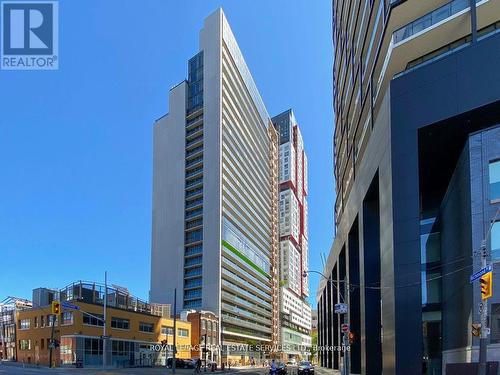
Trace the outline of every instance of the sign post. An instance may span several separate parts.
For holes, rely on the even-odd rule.
[[[481,295],[483,300],[482,305],[480,316],[481,324],[480,341],[479,352],[479,375],[486,375],[486,368],[487,346],[487,337],[489,332],[487,325],[488,303],[488,298],[491,297],[491,294],[485,298],[485,293],[483,293],[483,280],[486,275],[490,275],[490,279],[491,281],[492,264],[487,265],[487,255],[486,242],[484,239],[481,244],[481,265],[482,269],[478,272],[471,276],[471,282],[480,278],[481,280]],[[488,291],[491,292],[491,289]]]
[[[343,323],[341,326],[341,330],[343,334],[343,342],[344,358],[343,375],[349,375],[350,371],[349,367],[350,361],[349,355],[350,351],[346,349],[349,345],[349,337],[348,337],[350,329],[349,324]]]

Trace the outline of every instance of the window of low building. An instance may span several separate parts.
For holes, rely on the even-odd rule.
[[[490,201],[500,201],[500,159],[489,163],[489,175],[490,195]]]
[[[26,319],[20,319],[18,322],[18,328],[21,330],[29,329],[30,327],[30,323],[31,323],[29,318],[24,318]]]
[[[111,328],[122,329],[126,330],[130,329],[130,320],[116,317],[112,317],[111,324]]]
[[[128,357],[130,352],[133,347],[132,348],[132,343],[128,341],[123,341],[113,340],[112,343],[112,355],[115,356],[124,356]]]
[[[178,330],[178,335],[181,337],[187,337],[189,336],[189,332],[188,329],[184,329],[180,328]]]
[[[491,257],[492,261],[500,261],[500,221],[498,221],[493,223],[491,230]]]
[[[491,330],[490,343],[492,344],[496,344],[500,343],[500,303],[493,303],[491,306]]]
[[[161,334],[166,335],[173,335],[173,327],[162,326],[161,329]]]
[[[103,326],[103,315],[98,314],[94,314],[90,315],[86,313],[83,313],[83,324],[97,326]]]
[[[19,346],[20,350],[31,350],[31,340],[23,339],[21,340],[19,340]]]
[[[103,349],[102,339],[97,339],[85,338],[84,345],[84,351],[86,355],[102,355]]]
[[[47,327],[52,327],[53,322],[54,323],[56,327],[58,324],[58,316],[56,315],[47,315]]]
[[[152,333],[154,332],[154,323],[150,323],[140,322],[139,327],[139,331],[143,332]]]
[[[61,324],[64,325],[72,325],[73,323],[73,312],[65,311],[61,316]]]

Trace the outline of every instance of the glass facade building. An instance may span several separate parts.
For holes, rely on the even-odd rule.
[[[469,284],[468,275],[479,266],[474,255],[486,233],[486,222],[495,217],[489,210],[496,204],[495,158],[466,160],[461,155],[481,148],[493,154],[498,145],[484,141],[500,120],[498,116],[500,90],[489,83],[499,78],[494,62],[500,52],[500,3],[494,0],[472,1],[364,0],[344,1],[332,1],[332,11],[335,131],[334,136],[334,170],[336,186],[335,219],[335,238],[326,263],[317,296],[319,344],[328,346],[342,343],[341,325],[348,322],[354,335],[350,358],[351,372],[365,374],[443,374],[449,364],[477,361],[477,340],[471,337],[468,323],[477,320],[476,310],[478,286]],[[345,361],[343,352],[319,352],[321,366],[339,369]],[[495,259],[497,238],[493,222],[488,252],[490,259]],[[335,314],[334,305],[345,299],[349,306],[347,314]],[[496,358],[497,348],[490,338],[489,358]],[[480,209],[485,213],[482,221],[475,214]],[[481,178],[474,172],[483,171]]]

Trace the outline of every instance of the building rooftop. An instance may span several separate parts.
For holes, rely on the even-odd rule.
[[[114,285],[108,285],[106,295],[107,306],[110,307],[154,315],[170,317],[170,305],[165,305],[150,303],[134,296],[125,288]],[[59,291],[59,299],[62,301],[77,301],[100,305],[104,305],[105,292],[105,288],[104,284],[86,281],[77,281],[68,285]]]

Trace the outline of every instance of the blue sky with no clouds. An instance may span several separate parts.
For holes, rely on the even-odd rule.
[[[131,292],[144,299],[148,298],[150,270],[152,151],[152,122],[168,111],[168,89],[187,76],[187,60],[197,52],[199,31],[205,17],[218,7],[222,6],[263,99],[271,116],[291,107],[301,127],[309,162],[309,231],[310,269],[321,270],[320,252],[327,253],[332,242],[334,190],[332,168],[332,136],[333,132],[332,89],[331,1],[279,0],[185,1],[61,0],[59,6],[59,71],[0,71],[0,298],[10,295],[31,298],[31,289],[42,286],[60,288],[75,280],[102,280],[106,268],[110,282],[128,287]],[[311,302],[315,303],[316,275],[311,277]]]

